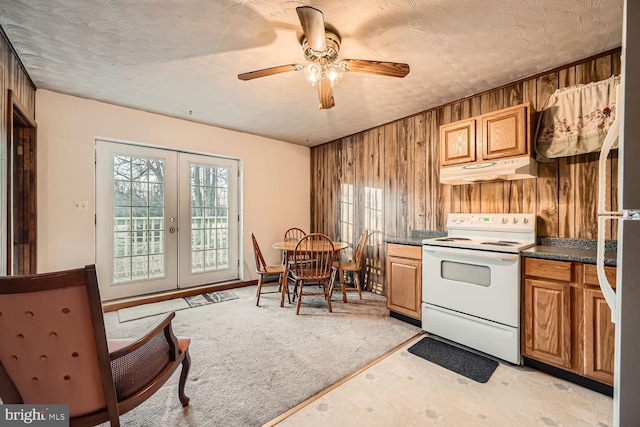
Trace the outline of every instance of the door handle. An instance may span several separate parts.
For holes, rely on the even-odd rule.
[[[174,233],[176,231],[176,227],[170,227],[169,230],[170,233]]]

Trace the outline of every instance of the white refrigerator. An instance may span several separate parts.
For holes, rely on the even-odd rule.
[[[603,144],[600,160],[600,182],[598,208],[598,274],[600,285],[612,312],[612,319],[615,323],[614,426],[640,426],[640,23],[640,0],[625,0],[623,20],[622,59],[621,83],[619,88],[616,120]],[[618,202],[620,211],[610,212],[605,209],[604,196],[606,181],[604,164],[612,144],[619,138]],[[617,284],[614,292],[604,273],[604,226],[610,219],[618,219]]]

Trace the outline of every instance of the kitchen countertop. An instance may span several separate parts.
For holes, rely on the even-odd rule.
[[[443,237],[447,235],[447,233],[442,231],[420,230],[413,230],[411,236],[405,237],[385,237],[383,240],[384,242],[389,243],[402,244],[416,246],[422,246],[422,240],[428,238]]]
[[[548,259],[552,260],[581,262],[588,264],[596,264],[596,247],[597,243],[595,240],[583,239],[547,238],[539,238],[537,246],[521,251],[521,256],[526,257]],[[605,265],[610,266],[617,266],[616,241],[605,241]]]
[[[588,239],[550,238],[538,238],[538,245],[520,252],[523,257],[535,258],[592,264],[596,264],[596,241]],[[447,232],[426,230],[414,230],[411,236],[405,237],[385,237],[383,242],[416,246],[422,246],[422,239],[447,236]],[[605,265],[610,266],[617,266],[616,241],[605,241]]]
[[[580,262],[588,264],[596,264],[596,249],[587,249],[566,247],[546,246],[539,245],[520,252],[521,256],[525,257],[574,262]],[[605,252],[605,265],[610,266],[617,266],[616,252]]]

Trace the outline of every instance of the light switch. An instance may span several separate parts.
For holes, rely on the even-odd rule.
[[[74,201],[74,211],[79,212],[84,212],[88,211],[88,201]]]

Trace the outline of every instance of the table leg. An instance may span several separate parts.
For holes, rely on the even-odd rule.
[[[345,273],[342,267],[342,263],[340,261],[339,266],[339,275],[341,282],[341,288],[343,296],[343,302],[345,303],[349,302],[347,300],[347,295],[345,277]]]
[[[283,276],[283,282],[281,288],[281,307],[284,307],[284,302],[286,290],[288,289],[288,281],[289,261],[288,257],[289,256],[285,257],[285,264]]]

